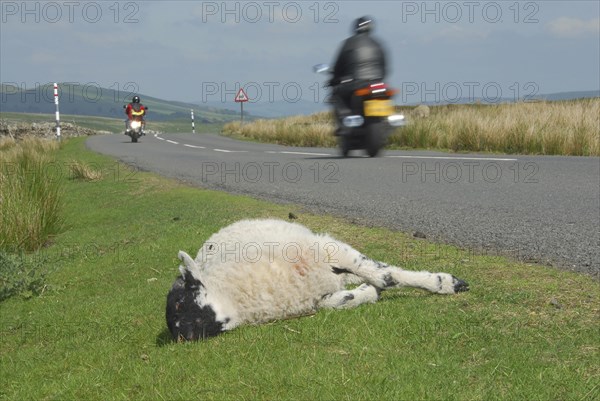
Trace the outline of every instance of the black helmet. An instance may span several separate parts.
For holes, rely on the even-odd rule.
[[[365,16],[358,18],[355,22],[354,27],[354,31],[357,33],[363,33],[363,32],[367,33],[371,31],[372,29],[373,23],[373,19],[369,17]]]
[[[140,97],[138,96],[134,96],[132,100],[132,103],[140,103]]]

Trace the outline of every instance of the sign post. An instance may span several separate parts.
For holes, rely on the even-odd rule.
[[[56,125],[55,127],[56,135],[57,140],[61,141],[61,132],[60,121],[59,106],[58,85],[57,83],[54,83],[54,101],[56,109],[55,113]]]
[[[248,97],[244,91],[241,87],[236,96],[234,101],[240,103],[241,111],[241,125],[243,125],[243,104],[249,100]]]
[[[192,133],[195,134],[195,128],[194,115],[194,111],[195,110],[191,109],[191,115],[192,129]]]

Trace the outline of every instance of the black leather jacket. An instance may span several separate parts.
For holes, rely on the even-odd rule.
[[[336,85],[341,81],[350,78],[354,80],[380,80],[386,77],[386,62],[384,50],[380,44],[366,32],[364,33],[358,33],[348,38],[343,44],[339,52],[334,68],[334,75],[331,81],[331,85]]]

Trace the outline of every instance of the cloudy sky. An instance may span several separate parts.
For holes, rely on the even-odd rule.
[[[511,98],[566,91],[596,90],[600,88],[600,7],[597,1],[280,1],[84,1],[26,2],[1,0],[0,81],[28,88],[51,82],[72,82],[77,91],[95,85],[119,90],[125,95],[133,91],[170,100],[231,103],[237,89],[242,85],[253,100],[321,101],[325,94],[320,85],[325,77],[315,75],[310,68],[319,62],[331,62],[341,41],[350,34],[352,19],[367,14],[376,20],[375,35],[383,41],[388,51],[391,71],[389,82],[403,91],[397,103],[418,103],[422,101],[451,101],[458,98]]]

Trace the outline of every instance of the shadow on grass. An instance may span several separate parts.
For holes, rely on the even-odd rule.
[[[157,335],[156,340],[156,346],[160,348],[170,344],[173,344],[174,342],[168,329],[166,328],[165,328]]]

